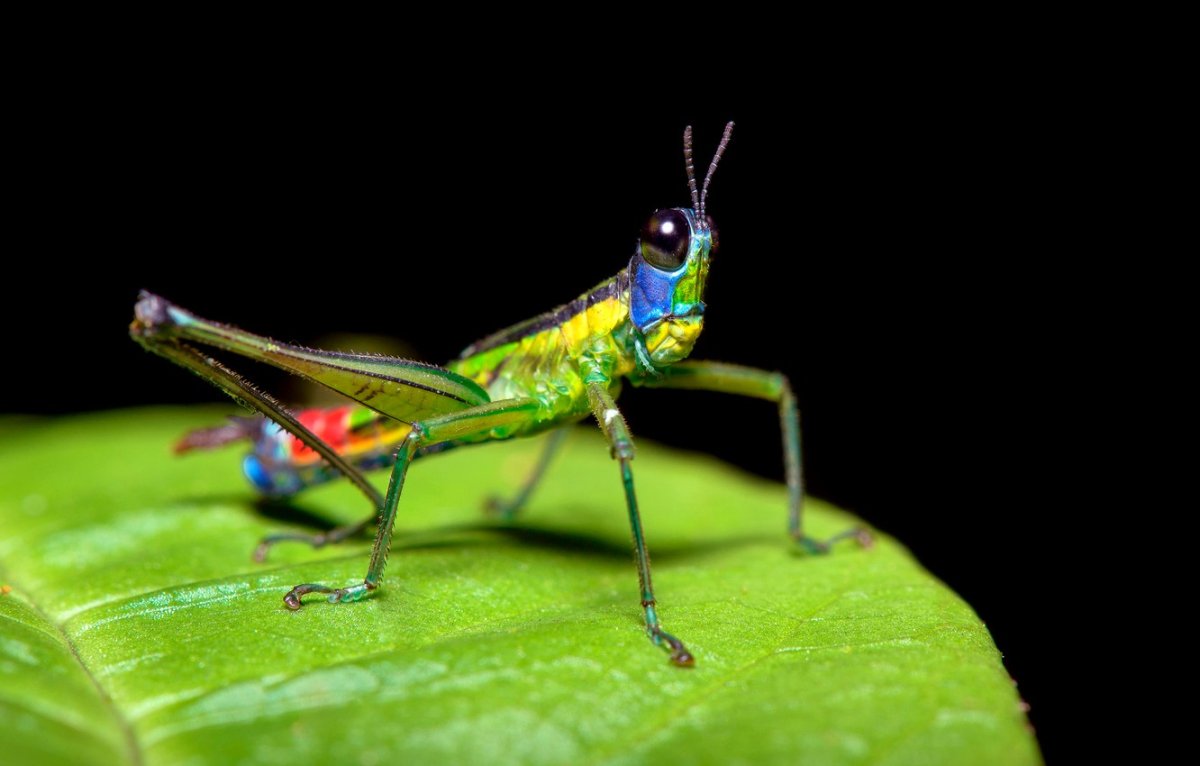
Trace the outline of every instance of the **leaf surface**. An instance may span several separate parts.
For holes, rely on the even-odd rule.
[[[298,512],[264,514],[240,474],[238,449],[174,459],[169,446],[187,428],[220,422],[214,411],[146,409],[46,421],[0,421],[0,583],[12,589],[0,599],[0,738],[12,763],[188,764],[349,762],[634,763],[1020,764],[1041,762],[1037,747],[990,635],[969,607],[885,536],[869,551],[845,543],[827,557],[792,554],[785,540],[786,491],[707,458],[642,444],[634,465],[662,620],[698,657],[695,670],[675,669],[644,634],[620,481],[601,438],[583,429],[572,436],[528,508],[511,527],[490,520],[479,509],[489,491],[512,491],[535,460],[539,444],[530,440],[465,449],[421,461],[410,471],[383,590],[357,605],[311,603],[293,614],[281,598],[297,582],[351,585],[365,574],[369,539],[320,550],[281,544],[265,566],[251,563],[250,552],[264,533],[356,520],[371,510],[344,482],[314,490],[297,499]],[[806,526],[820,537],[855,523],[846,513],[812,500]]]

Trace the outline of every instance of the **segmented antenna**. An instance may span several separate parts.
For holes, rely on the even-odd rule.
[[[711,179],[728,144],[735,123],[731,120],[725,127],[722,139],[714,155],[705,178],[698,208],[698,217],[703,221],[705,214],[705,203]],[[692,185],[693,201],[695,200],[694,181]],[[686,138],[690,139],[690,127]],[[689,165],[690,163],[690,152],[689,155]],[[688,142],[690,147],[690,140]]]
[[[683,137],[685,163],[689,187],[694,211],[700,209],[700,201],[697,189],[697,184],[695,178],[693,160],[692,135],[692,128],[689,124],[685,129]]]

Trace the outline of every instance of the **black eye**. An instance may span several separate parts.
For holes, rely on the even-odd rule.
[[[657,211],[649,220],[643,229],[641,239],[641,255],[650,265],[667,270],[674,270],[683,264],[689,248],[690,232],[686,217],[681,211],[674,209]]]

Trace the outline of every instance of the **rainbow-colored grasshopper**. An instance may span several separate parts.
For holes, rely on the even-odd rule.
[[[498,510],[511,518],[528,497],[568,426],[592,414],[607,438],[622,475],[633,537],[647,631],[654,644],[664,647],[676,665],[691,666],[695,660],[681,641],[664,630],[657,616],[648,555],[633,484],[634,443],[615,400],[624,379],[636,386],[699,389],[750,396],[779,403],[789,497],[788,533],[805,552],[825,552],[834,540],[852,536],[869,545],[868,532],[854,528],[823,542],[802,534],[803,492],[798,415],[790,384],[782,374],[723,363],[686,361],[701,330],[706,308],[702,298],[717,234],[705,208],[709,185],[733,130],[729,122],[699,192],[695,178],[690,127],[684,131],[684,154],[692,207],[658,210],[645,224],[636,253],[617,275],[565,305],[475,342],[444,368],[396,358],[308,349],[278,342],[198,317],[158,296],[142,292],[130,335],[146,348],[196,372],[269,420],[247,419],[186,435],[179,448],[213,447],[245,437],[255,444],[244,465],[248,478],[267,495],[287,495],[342,474],[355,484],[378,510],[359,523],[316,535],[280,534],[265,538],[254,555],[262,561],[272,544],[295,539],[318,547],[356,535],[377,520],[378,530],[364,582],[341,589],[312,583],[297,585],[283,598],[288,608],[299,609],[305,593],[325,593],[331,603],[358,601],[381,585],[399,499],[409,464],[415,459],[459,445],[531,435],[556,429],[533,473],[516,497]],[[195,348],[198,342],[277,366],[353,399],[362,405],[293,413],[224,365]],[[381,497],[362,471],[391,465],[387,495]]]

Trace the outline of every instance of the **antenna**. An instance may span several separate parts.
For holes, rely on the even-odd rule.
[[[734,122],[730,120],[725,127],[722,139],[714,155],[705,178],[697,212],[699,218],[703,220],[705,213],[705,203],[710,182],[721,158],[730,140]],[[684,156],[688,159],[690,178],[690,126],[685,133],[685,144],[688,146]],[[695,187],[693,179],[692,183],[693,201],[695,200]]]
[[[700,204],[695,177],[693,161],[692,134],[692,128],[689,124],[685,129],[683,137],[685,163],[689,187],[693,206],[693,210],[700,210]]]

